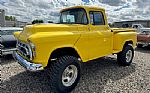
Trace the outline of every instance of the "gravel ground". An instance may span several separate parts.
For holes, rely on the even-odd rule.
[[[150,48],[146,48],[142,49],[136,49],[135,54],[135,56],[132,65],[127,67],[122,67],[117,65],[116,60],[116,56],[111,56],[98,59],[91,62],[85,63],[82,64],[82,74],[81,79],[78,85],[73,91],[72,93],[150,93]],[[1,78],[0,93],[50,93],[49,84],[50,82],[47,77],[48,77],[44,71],[40,72],[28,72],[16,62],[15,62],[11,56],[7,56],[3,58],[1,58],[1,63],[0,61]]]

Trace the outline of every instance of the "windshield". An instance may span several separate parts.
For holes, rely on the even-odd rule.
[[[88,23],[87,16],[85,10],[81,8],[76,8],[78,9],[72,9],[66,10],[62,12],[61,11],[60,22],[58,23],[65,24],[87,24]]]
[[[0,35],[13,35],[13,33],[17,31],[22,31],[20,30],[0,30]]]

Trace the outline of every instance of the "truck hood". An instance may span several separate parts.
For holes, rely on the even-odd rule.
[[[60,33],[65,32],[69,32],[78,31],[78,26],[77,25],[79,24],[36,24],[34,25],[30,25],[26,26],[22,32],[17,38],[22,41],[27,42],[27,39],[32,35],[40,32],[41,34],[43,32],[48,33],[49,32],[53,33],[62,32]]]

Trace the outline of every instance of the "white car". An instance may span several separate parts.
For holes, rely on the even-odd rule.
[[[140,33],[146,32],[150,32],[150,28],[147,28],[145,27],[141,24],[132,24],[132,28],[138,29],[137,30],[137,32]]]

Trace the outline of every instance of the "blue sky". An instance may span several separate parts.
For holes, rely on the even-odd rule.
[[[42,19],[46,21],[49,20],[54,20],[54,21],[59,17],[56,17],[60,14],[58,12],[63,8],[76,5],[86,5],[102,7],[106,9],[106,14],[107,12],[109,22],[121,21],[128,20],[150,20],[150,0],[0,0],[0,9],[4,9],[6,11],[6,15],[9,15],[16,16],[16,18],[20,21],[25,21],[30,22],[35,19]]]
[[[89,0],[81,0],[84,2],[89,3]]]

